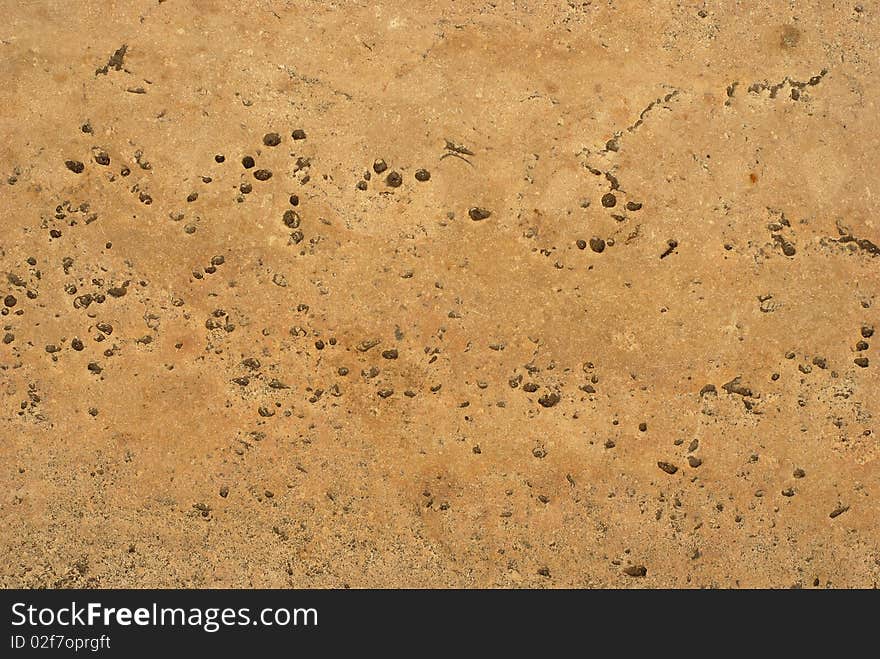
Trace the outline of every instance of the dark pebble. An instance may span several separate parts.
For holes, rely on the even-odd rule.
[[[104,151],[100,151],[94,154],[94,158],[95,162],[100,165],[104,166],[108,166],[110,163],[110,158],[108,154]]]
[[[82,351],[84,349],[84,345],[82,341],[78,338],[74,338],[71,342],[71,346],[74,350],[78,351]]]
[[[10,307],[10,308],[15,306],[17,302],[17,300],[12,294],[8,295],[4,298],[4,304],[6,307]]]
[[[299,214],[295,211],[291,209],[289,209],[284,212],[283,217],[283,222],[288,228],[295,229],[299,228],[301,221]]]
[[[356,186],[357,189],[363,191],[367,190],[367,182],[364,180],[359,180]]]
[[[217,154],[214,158],[216,163],[223,163],[225,160],[225,156],[221,154]]]
[[[869,359],[866,357],[859,357],[854,359],[854,363],[858,366],[862,368],[865,368],[869,366]]]
[[[676,473],[678,471],[678,467],[670,463],[662,461],[658,461],[657,464],[660,469],[666,473],[671,475]]]
[[[872,337],[874,333],[874,328],[871,326],[862,326],[860,331],[862,337],[866,339]]]
[[[78,174],[82,173],[84,170],[84,166],[83,162],[72,160],[65,161],[65,166],[71,171]]]
[[[306,139],[306,134],[304,130],[300,129],[295,129],[291,135],[293,140],[302,140]]]
[[[583,250],[585,249],[587,245],[586,241],[582,239],[578,239],[576,242],[576,247],[577,245],[578,249]]]
[[[424,182],[428,181],[431,177],[430,171],[423,169],[418,169],[414,175],[415,179],[420,182]]]
[[[245,156],[242,160],[242,166],[246,169],[250,169],[255,166],[255,162],[252,156]]]
[[[603,195],[601,199],[601,203],[603,207],[608,208],[612,208],[616,206],[617,201],[615,195],[609,192]]]
[[[591,250],[597,253],[602,253],[606,247],[606,243],[602,238],[594,237],[590,239],[589,243]]]
[[[388,166],[386,162],[382,159],[376,159],[373,164],[373,169],[376,174],[380,174],[387,170]]]
[[[623,571],[625,575],[632,577],[645,577],[647,573],[646,567],[641,565],[632,565],[624,568]]]
[[[403,180],[401,175],[396,171],[392,171],[386,176],[386,184],[390,187],[394,188],[398,187],[402,184]]]
[[[491,212],[489,210],[479,207],[471,207],[468,212],[469,217],[474,221],[480,221],[486,219],[491,216]]]
[[[262,181],[266,181],[270,179],[273,175],[271,170],[264,169],[260,169],[255,171],[253,175],[256,180]]]
[[[560,400],[559,394],[555,392],[549,392],[538,399],[539,404],[543,407],[548,408],[555,406]]]
[[[281,142],[281,136],[277,133],[272,132],[264,135],[262,140],[264,145],[271,147],[278,146]]]
[[[291,206],[298,206],[299,204],[299,199],[298,195],[294,194],[291,194],[289,198],[289,202]]]
[[[252,191],[253,187],[251,183],[247,182],[243,182],[240,186],[240,192],[243,194],[250,194]]]
[[[393,360],[398,358],[398,353],[397,349],[389,349],[385,350],[381,353],[383,358]]]
[[[639,210],[642,208],[643,204],[640,202],[628,201],[625,206],[626,210],[634,212]]]

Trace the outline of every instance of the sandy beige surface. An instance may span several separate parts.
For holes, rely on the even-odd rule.
[[[880,225],[878,221],[880,6],[877,2],[349,2],[5,2],[0,33],[0,500],[0,585],[35,587],[425,587],[875,587],[880,581],[880,319]]]

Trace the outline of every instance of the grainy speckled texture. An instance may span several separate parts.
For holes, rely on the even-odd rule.
[[[287,586],[686,587],[875,587],[880,579],[880,333],[880,229],[877,223],[880,7],[877,2],[404,2],[7,2],[0,28],[0,297],[15,296],[0,323],[0,586]],[[402,186],[388,187],[385,172],[356,187],[378,157],[403,176]],[[291,194],[298,194],[299,230],[283,222]],[[447,139],[471,152],[447,157]],[[485,220],[470,219],[472,206],[492,212]],[[262,144],[269,131],[282,136],[278,147]]]

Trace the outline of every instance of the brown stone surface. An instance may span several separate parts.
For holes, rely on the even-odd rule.
[[[878,220],[880,5],[876,2],[368,2],[140,2],[8,3],[0,31],[0,299],[5,297],[0,348],[0,586],[528,587],[877,586],[880,578],[880,333],[880,226]]]

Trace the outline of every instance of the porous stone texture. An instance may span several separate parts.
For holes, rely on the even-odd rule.
[[[0,28],[0,429],[0,587],[876,587],[880,578],[880,322],[880,181],[877,177],[880,9],[878,2],[383,2],[11,2]]]

